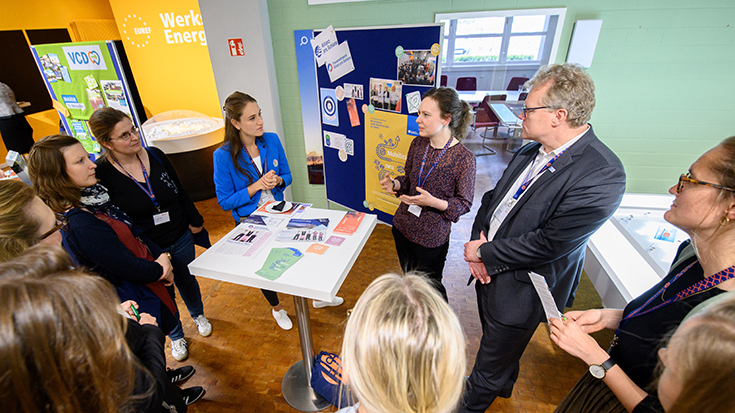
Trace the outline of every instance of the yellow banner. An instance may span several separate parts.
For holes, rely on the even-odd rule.
[[[371,210],[377,209],[388,214],[394,215],[400,203],[397,197],[383,191],[379,182],[387,172],[393,177],[405,174],[404,168],[407,154],[413,137],[406,134],[407,128],[407,116],[399,114],[376,110],[373,114],[365,112],[365,184],[366,192],[365,196],[367,207]]]
[[[156,1],[134,0],[110,0],[110,4],[144,105],[148,114],[153,115],[169,110],[184,109],[197,111],[209,116],[221,117],[221,111],[199,6],[197,0],[166,0]]]

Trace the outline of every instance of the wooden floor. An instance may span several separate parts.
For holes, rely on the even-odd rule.
[[[189,359],[179,364],[171,356],[167,346],[168,365],[173,368],[186,364],[193,365],[198,372],[184,386],[201,385],[207,390],[205,397],[190,407],[190,411],[211,413],[294,411],[281,396],[281,380],[288,368],[301,358],[297,326],[286,332],[277,327],[267,302],[259,290],[200,277],[199,281],[207,315],[213,326],[213,334],[206,338],[200,337],[190,317],[182,317],[190,354]],[[521,371],[511,399],[499,399],[489,408],[488,412],[551,412],[586,369],[584,363],[564,353],[551,342],[545,325],[540,324],[521,361]],[[496,156],[478,156],[475,201],[472,210],[453,226],[450,248],[444,274],[444,281],[451,305],[461,320],[468,342],[469,365],[465,366],[467,374],[471,371],[481,334],[474,287],[466,287],[468,270],[463,258],[463,244],[468,240],[472,224],[483,193],[492,188],[500,177],[512,154],[504,150],[504,141],[491,141],[490,145],[497,150]],[[316,351],[324,350],[339,353],[347,310],[354,305],[362,292],[373,279],[384,273],[399,271],[399,265],[390,229],[387,225],[378,224],[339,292],[346,302],[342,306],[320,309],[309,308]],[[213,242],[225,235],[233,227],[231,215],[221,210],[214,198],[197,203]],[[577,293],[574,309],[598,308],[601,304],[600,299],[589,280],[584,276]],[[471,133],[466,143],[467,147],[478,155],[484,152],[478,134]],[[280,295],[283,305],[296,323],[293,300],[288,295]],[[596,338],[602,343],[609,343],[611,333],[601,332]],[[186,313],[184,304],[179,300],[179,308]]]

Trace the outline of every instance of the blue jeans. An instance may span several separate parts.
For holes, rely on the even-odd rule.
[[[171,254],[174,277],[174,282],[192,318],[195,318],[203,314],[203,305],[200,288],[197,280],[189,271],[188,266],[195,258],[194,236],[189,229],[173,245],[164,249]],[[178,324],[169,335],[170,340],[176,340],[184,337],[183,329],[180,320]],[[173,287],[170,288],[173,296]]]

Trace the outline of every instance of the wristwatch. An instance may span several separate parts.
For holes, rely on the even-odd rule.
[[[593,364],[589,366],[589,372],[593,377],[598,379],[602,379],[606,376],[606,372],[612,368],[617,363],[611,358],[607,358],[609,359],[601,364]]]

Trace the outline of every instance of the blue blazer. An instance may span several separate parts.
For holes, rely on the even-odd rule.
[[[545,320],[542,306],[528,276],[528,270],[544,276],[560,311],[571,305],[582,273],[586,245],[589,238],[617,209],[624,195],[626,178],[623,166],[617,156],[598,139],[591,128],[555,161],[553,170],[548,170],[528,189],[526,194],[515,204],[499,228],[494,239],[480,246],[482,260],[492,280],[489,284],[476,284],[480,306],[486,314],[502,324],[527,328],[532,327]],[[537,154],[540,144],[534,143],[525,146],[514,156],[494,189],[484,194],[472,231],[472,239],[478,239],[481,231],[486,231],[494,211],[518,176]]]
[[[231,157],[229,144],[225,143],[213,153],[214,171],[214,181],[218,203],[223,210],[230,210],[235,221],[239,221],[240,217],[248,216],[255,211],[261,196],[261,191],[256,192],[251,198],[246,187],[258,180],[258,173],[243,149],[238,157],[239,166],[249,173],[250,177],[244,176],[236,169]],[[272,170],[285,181],[283,186],[273,188],[272,192],[276,200],[282,201],[285,188],[292,183],[292,176],[285,153],[277,134],[268,132],[256,140],[260,153],[261,166],[264,173]]]

